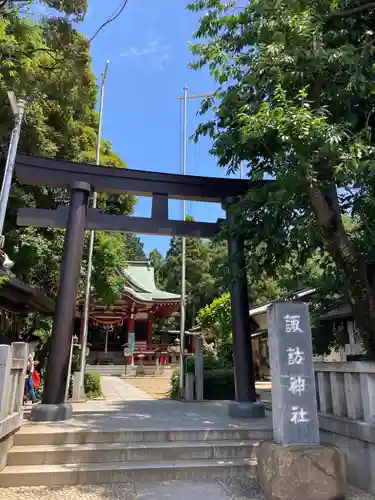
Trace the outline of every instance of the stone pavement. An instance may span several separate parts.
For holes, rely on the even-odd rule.
[[[154,398],[148,394],[142,391],[131,385],[124,380],[114,376],[102,376],[101,379],[102,390],[104,397],[105,401],[123,401],[146,400],[153,400]]]
[[[203,499],[212,500],[265,500],[259,488],[252,478],[249,479],[228,479],[192,481],[174,481],[139,483],[124,483],[87,486],[47,487],[15,488],[0,489],[0,500],[109,500],[191,500],[195,498],[199,500]],[[347,500],[375,500],[374,496],[349,487]]]
[[[161,430],[165,431],[176,430],[245,429],[249,428],[249,420],[232,419],[228,417],[228,402],[223,401],[211,402],[182,402],[171,400],[141,400],[135,401],[121,400],[113,401],[101,400],[83,404],[77,403],[73,405],[74,411],[72,420],[56,423],[43,423],[25,422],[19,433],[33,433],[36,429],[40,432],[57,432],[71,430],[88,430],[92,431],[113,430],[129,430],[136,431]],[[272,429],[272,420],[270,412],[266,418],[250,421],[253,429]]]
[[[73,403],[73,417],[70,421],[55,423],[35,423],[26,421],[20,432],[30,433],[36,427],[44,432],[54,432],[70,430],[114,430],[118,429],[143,430],[223,429],[249,428],[249,420],[232,419],[228,417],[228,402],[224,401],[206,402],[181,402],[174,400],[158,400],[132,386],[123,379],[104,375],[101,379],[104,399],[87,401],[83,403]],[[251,422],[256,427],[262,429],[272,429],[271,413],[267,418]]]

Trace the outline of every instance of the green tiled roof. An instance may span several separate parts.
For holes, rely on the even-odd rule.
[[[150,263],[146,261],[141,262],[128,262],[126,268],[122,269],[122,271],[127,281],[128,287],[148,301],[155,300],[180,300],[180,295],[167,292],[157,289],[155,282],[154,269]]]

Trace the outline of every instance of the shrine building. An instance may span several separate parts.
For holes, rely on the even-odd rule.
[[[128,262],[125,268],[120,270],[126,280],[122,297],[109,307],[98,301],[92,300],[89,313],[88,342],[90,349],[88,360],[88,365],[112,365],[121,366],[154,365],[159,364],[160,357],[165,365],[172,362],[169,346],[173,339],[173,334],[170,339],[164,335],[153,339],[153,321],[158,318],[166,318],[178,314],[180,307],[180,295],[167,292],[158,289],[155,283],[154,269],[148,260],[138,262]],[[130,333],[135,333],[134,353],[132,357],[124,358],[124,345],[128,343]],[[83,329],[83,301],[79,306],[81,313],[81,338]],[[166,345],[160,342],[167,340]],[[176,362],[176,355],[172,361]]]

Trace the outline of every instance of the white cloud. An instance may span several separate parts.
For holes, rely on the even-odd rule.
[[[147,43],[145,46],[141,47],[133,46],[119,55],[122,57],[137,59],[142,59],[142,64],[144,64],[144,59],[146,59],[150,65],[151,64],[154,69],[163,70],[165,62],[171,57],[171,51],[170,46],[163,43],[162,39],[154,39]]]

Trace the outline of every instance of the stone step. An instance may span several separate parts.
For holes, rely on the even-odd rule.
[[[33,465],[41,465],[115,462],[146,461],[171,461],[209,459],[255,458],[255,448],[258,443],[254,441],[226,441],[186,442],[182,441],[147,443],[104,443],[55,445],[24,446],[15,446],[8,453],[7,466]]]
[[[14,437],[14,446],[56,445],[75,444],[105,443],[156,442],[168,442],[181,441],[185,442],[235,440],[245,441],[252,440],[272,440],[273,436],[272,430],[260,427],[255,429],[232,428],[216,429],[192,429],[158,430],[152,429],[148,430],[142,429],[143,430],[125,429],[107,430],[93,429],[95,430],[57,428],[53,426],[49,426],[41,425],[38,430],[38,426],[24,426]]]
[[[0,487],[47,486],[54,486],[100,484],[119,483],[143,481],[159,481],[185,479],[193,480],[238,477],[256,477],[256,460],[243,459],[224,459],[173,461],[155,462],[125,462],[77,464],[18,466],[7,466],[0,474]]]

